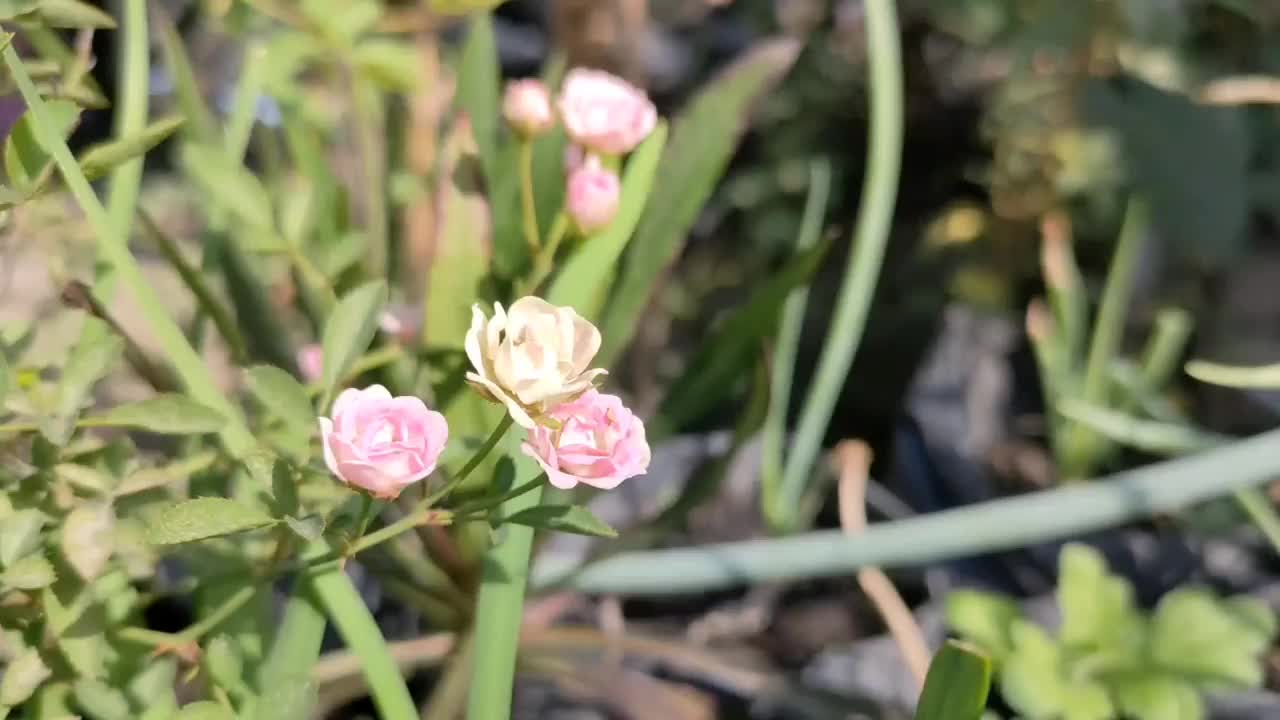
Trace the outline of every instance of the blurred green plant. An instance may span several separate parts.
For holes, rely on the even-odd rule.
[[[1108,720],[1122,717],[1143,720],[1198,720],[1207,716],[1202,697],[1205,692],[1260,687],[1264,679],[1262,658],[1277,633],[1276,617],[1263,601],[1248,597],[1220,599],[1204,588],[1180,588],[1167,593],[1149,615],[1136,608],[1129,582],[1109,573],[1102,555],[1085,545],[1069,544],[1061,550],[1057,598],[1062,620],[1056,637],[1025,619],[1015,601],[997,594],[968,590],[953,591],[947,598],[947,620],[952,629],[989,653],[995,662],[1001,695],[1022,717],[1079,720]]]
[[[977,720],[983,715],[991,685],[992,665],[990,658],[975,646],[949,639],[931,661],[915,714],[915,720]]]

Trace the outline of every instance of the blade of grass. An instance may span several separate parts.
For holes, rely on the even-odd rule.
[[[834,408],[861,340],[888,239],[899,181],[903,128],[903,98],[901,52],[895,3],[891,0],[868,0],[865,4],[871,96],[871,117],[868,134],[870,152],[846,275],[837,300],[837,306],[798,425],[793,446],[785,464],[776,508],[792,511],[799,508]],[[794,526],[795,514],[781,521],[786,525]]]
[[[801,286],[792,290],[785,303],[775,342],[771,369],[769,406],[763,430],[761,457],[761,491],[762,513],[773,527],[778,528],[788,514],[777,509],[778,486],[782,475],[787,413],[789,407],[795,362],[808,298],[808,286]],[[810,163],[810,186],[796,242],[797,250],[804,251],[817,243],[825,225],[826,209],[829,196],[831,172],[829,160],[819,157]]]
[[[1113,255],[1091,338],[1081,397],[1086,403],[1105,406],[1108,400],[1108,371],[1119,349],[1136,276],[1138,258],[1147,230],[1147,210],[1141,199],[1131,198],[1127,208],[1122,229]],[[1062,445],[1063,453],[1059,460],[1062,477],[1068,480],[1080,479],[1091,470],[1105,443],[1097,434],[1071,423],[1063,423],[1062,430],[1065,434]]]
[[[117,140],[134,137],[143,131],[147,121],[148,109],[150,65],[146,0],[123,0],[123,25],[117,61],[121,86],[115,101],[114,134]],[[138,199],[142,176],[144,158],[140,155],[117,166],[111,176],[107,201],[108,216],[119,233],[128,236]],[[111,264],[105,261],[105,252],[99,247],[99,261],[93,290],[103,302],[109,303],[114,293],[115,278]]]
[[[750,583],[778,582],[823,577],[847,576],[861,567],[876,565],[886,568],[916,566],[1067,538],[1182,508],[1270,481],[1280,470],[1280,433],[1280,429],[1197,455],[1157,463],[1092,481],[1010,498],[990,501],[909,519],[873,525],[857,538],[845,538],[840,531],[811,532],[784,538],[754,540],[661,551],[620,554],[588,566],[570,576],[550,562],[535,568],[532,579],[535,587],[565,586],[586,593],[665,595],[696,593]]]
[[[791,69],[801,45],[792,38],[764,43],[749,52],[705,86],[673,123],[669,142],[657,171],[658,175],[645,212],[624,257],[625,271],[620,274],[600,326],[609,328],[597,357],[600,366],[608,367],[628,344],[661,276],[679,254],[690,231],[728,167],[743,134],[749,127],[750,109]]]
[[[623,176],[619,209],[613,221],[604,231],[589,239],[564,265],[553,281],[547,296],[555,304],[572,306],[588,320],[597,321],[601,313],[599,301],[612,276],[608,269],[614,268],[632,236],[648,200],[667,135],[666,123],[660,123],[653,132],[629,158]]]
[[[956,640],[948,640],[931,662],[915,715],[915,720],[979,720],[985,710],[992,679],[992,664],[989,657],[974,647]]]
[[[1260,366],[1232,366],[1201,360],[1195,360],[1187,363],[1185,369],[1188,375],[1202,382],[1227,387],[1247,389],[1273,389],[1280,388],[1280,364]]]
[[[30,111],[36,119],[36,129],[47,152],[51,154],[64,180],[84,212],[98,239],[100,251],[112,265],[123,284],[134,297],[157,337],[164,352],[177,371],[187,391],[196,400],[226,417],[227,422],[219,434],[223,444],[232,455],[241,456],[256,444],[239,411],[220,390],[211,373],[187,341],[181,329],[165,311],[166,305],[147,281],[129,250],[126,237],[116,226],[84,177],[64,140],[45,119],[46,107],[15,49],[10,45],[3,49],[3,59]]]

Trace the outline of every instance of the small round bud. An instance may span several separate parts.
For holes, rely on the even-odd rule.
[[[621,190],[619,176],[590,159],[571,171],[568,179],[566,195],[566,209],[570,217],[581,232],[589,235],[605,228],[612,222],[618,210]]]
[[[549,131],[555,124],[555,116],[550,95],[547,89],[540,81],[532,79],[524,79],[509,82],[504,93],[503,109],[504,119],[514,131],[525,137],[533,137]]]

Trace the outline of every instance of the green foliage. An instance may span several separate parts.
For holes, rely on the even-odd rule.
[[[97,427],[126,427],[164,434],[196,434],[215,433],[225,425],[227,419],[215,411],[183,395],[171,394],[161,394],[132,404],[119,405],[103,413],[86,419],[85,423]]]
[[[325,326],[323,336],[323,374],[322,381],[326,398],[331,397],[340,379],[344,377],[357,359],[367,348],[377,331],[379,317],[387,302],[387,287],[383,281],[373,281],[353,290],[342,298],[335,307]]]
[[[705,86],[673,123],[670,140],[664,151],[644,214],[622,259],[626,271],[620,274],[600,323],[610,329],[600,353],[604,363],[610,364],[626,346],[659,278],[680,253],[687,236],[728,165],[749,122],[751,109],[772,89],[789,70],[800,49],[794,40],[784,40],[758,47]]]
[[[1263,602],[1247,597],[1220,599],[1202,588],[1181,588],[1168,593],[1148,617],[1134,605],[1132,587],[1124,579],[1110,574],[1101,555],[1085,545],[1068,545],[1062,550],[1057,597],[1063,620],[1056,637],[1020,617],[1008,598],[969,590],[948,597],[947,618],[951,628],[990,653],[997,663],[1001,694],[1024,717],[1106,720],[1123,716],[1146,720],[1173,718],[1195,720],[1205,717],[1201,692],[1259,687],[1263,680],[1262,658],[1277,632],[1277,619]]]
[[[161,509],[148,521],[147,536],[149,541],[157,546],[184,543],[238,533],[263,527],[276,523],[275,519],[256,508],[223,498],[213,497],[203,497],[181,502]]]
[[[915,714],[916,720],[978,720],[984,711],[991,684],[992,665],[990,659],[976,648],[950,639],[934,657],[928,671]]]
[[[584,507],[571,505],[552,505],[548,504],[528,508],[503,518],[501,522],[564,532],[603,537],[616,537],[618,532],[597,518]]]

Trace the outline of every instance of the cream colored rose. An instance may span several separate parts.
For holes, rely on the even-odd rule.
[[[535,428],[535,419],[576,398],[594,386],[594,379],[607,371],[588,368],[602,344],[599,331],[571,308],[555,306],[538,297],[529,296],[517,300],[507,311],[496,302],[493,318],[487,318],[479,305],[473,307],[473,321],[465,340],[465,350],[476,372],[466,374],[467,380],[488,399],[505,404],[513,420],[524,428]]]

